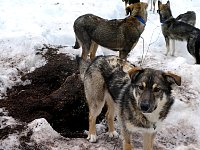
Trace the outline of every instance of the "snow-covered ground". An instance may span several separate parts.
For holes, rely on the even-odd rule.
[[[92,13],[101,17],[109,19],[120,18],[125,18],[124,3],[120,0],[83,0],[81,1],[73,0],[14,0],[10,1],[6,0],[0,0],[0,99],[6,94],[6,89],[18,84],[27,84],[21,82],[19,71],[26,73],[32,71],[36,68],[43,66],[46,62],[43,58],[35,54],[35,50],[45,44],[60,45],[67,46],[59,51],[62,53],[67,53],[72,55],[81,53],[81,49],[75,50],[71,48],[75,40],[73,29],[73,22],[77,17],[86,13]],[[181,87],[176,87],[173,93],[176,99],[170,114],[164,122],[163,128],[158,133],[155,144],[161,145],[164,149],[189,150],[200,150],[200,65],[194,64],[194,59],[187,51],[185,42],[176,42],[176,48],[175,57],[164,55],[166,51],[165,42],[161,30],[158,14],[154,14],[148,9],[148,20],[144,31],[137,45],[131,52],[128,60],[138,65],[144,55],[145,58],[141,67],[150,67],[174,72],[182,77],[182,83]],[[65,142],[70,140],[62,137],[52,129],[48,123],[43,119],[38,119],[28,124],[28,128],[34,129],[34,133],[32,139],[38,142],[47,142],[53,143],[51,148],[60,150],[69,149]],[[174,17],[189,10],[195,11],[197,16],[196,28],[200,28],[200,0],[173,0],[171,4],[172,13]],[[7,150],[14,149],[13,147],[17,145],[19,138],[14,134],[5,139],[0,141],[0,149]],[[9,125],[15,125],[16,121],[12,117],[0,117],[0,130]],[[115,53],[99,46],[97,54],[115,54]],[[79,145],[75,145],[72,149],[81,149]],[[1,108],[0,113],[5,111]],[[65,139],[60,142],[60,138]],[[162,0],[163,4],[167,1]],[[53,141],[46,139],[52,139]]]

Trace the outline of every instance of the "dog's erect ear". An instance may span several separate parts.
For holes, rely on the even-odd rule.
[[[136,6],[138,5],[136,4],[132,4],[127,7],[126,8],[126,15],[130,15],[129,14],[134,16],[140,9],[139,10]]]
[[[147,9],[148,5],[149,4],[145,3],[144,4],[145,11]]]
[[[128,7],[126,7],[126,15],[130,15],[129,14],[131,15],[131,9],[128,5]]]
[[[170,7],[170,1],[168,0],[166,4],[167,4],[168,7]]]
[[[145,10],[147,9],[148,5],[148,3],[143,2],[139,2],[134,5],[137,5],[136,9],[138,9],[138,11]]]
[[[162,2],[160,1],[158,1],[158,7],[160,10],[160,6],[162,5]]]
[[[179,87],[181,84],[181,77],[172,73],[168,72],[167,73],[163,73],[163,75],[167,80],[169,83],[173,84],[176,83]]]
[[[132,81],[135,81],[139,74],[143,72],[144,70],[143,69],[138,67],[135,67],[131,69],[128,71],[128,73]]]

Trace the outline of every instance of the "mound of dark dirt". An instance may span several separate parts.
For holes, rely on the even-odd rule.
[[[38,118],[45,118],[57,132],[61,133],[64,137],[81,137],[86,136],[82,133],[84,129],[88,129],[88,108],[86,102],[83,88],[83,84],[80,79],[79,74],[78,67],[76,61],[72,59],[68,56],[64,54],[57,54],[57,48],[52,48],[47,46],[38,51],[38,54],[42,55],[44,49],[48,51],[42,56],[46,58],[47,62],[43,67],[39,68],[32,72],[22,76],[22,80],[30,80],[31,84],[23,86],[23,85],[13,87],[12,89],[8,90],[6,99],[1,100],[0,108],[5,107],[8,111],[10,116],[14,117],[14,118],[27,123],[32,121]]]

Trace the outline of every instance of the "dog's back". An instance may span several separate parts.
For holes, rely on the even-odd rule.
[[[98,46],[99,45],[115,51],[119,51],[119,57],[123,59],[127,58],[129,52],[134,48],[138,41],[140,37],[140,36],[144,30],[146,21],[147,19],[147,13],[146,9],[148,5],[145,3],[141,2],[131,5],[134,10],[134,14],[125,18],[126,19],[114,19],[110,20],[104,19],[94,15],[90,14],[83,15],[77,18],[74,23],[74,30],[76,38],[76,40],[74,48],[78,48],[82,45],[82,57],[85,61],[87,59],[89,52],[90,54],[90,59],[94,60]]]
[[[178,21],[184,22],[189,24],[195,26],[196,22],[196,13],[193,11],[188,11],[186,13],[182,14],[181,14],[175,19]]]
[[[163,24],[162,25],[162,31],[164,36],[168,36],[172,39],[181,41],[186,40],[186,42],[190,38],[196,35],[199,31],[200,30],[191,25],[187,23],[181,21],[177,21],[175,18],[171,18],[173,19],[168,20]]]
[[[119,57],[110,55],[111,56],[98,56],[91,62],[90,60],[86,60],[86,61],[81,58],[77,56],[76,59],[78,63],[80,73],[82,81],[84,81],[84,77],[85,77],[92,73],[93,72],[97,71],[99,72],[103,72],[103,75],[106,77],[110,76],[116,69],[122,69],[122,71],[127,72],[134,67],[136,66],[127,61],[120,59]]]

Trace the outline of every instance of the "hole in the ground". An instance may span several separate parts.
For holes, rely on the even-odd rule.
[[[80,79],[79,74],[77,63],[68,56],[64,54],[55,54],[58,49],[47,46],[39,51],[38,50],[38,54],[42,54],[43,49],[48,49],[47,53],[43,54],[43,55],[47,60],[47,64],[42,67],[38,68],[34,71],[25,75],[23,75],[22,80],[31,80],[32,84],[27,85],[23,86],[23,85],[16,86],[9,90],[8,90],[6,99],[1,100],[0,107],[5,107],[9,111],[9,115],[13,116],[15,118],[27,123],[35,119],[40,118],[45,118],[57,132],[66,137],[85,137],[83,130],[88,129],[88,109],[85,98],[83,85]],[[103,114],[99,118],[100,121],[104,116]]]

